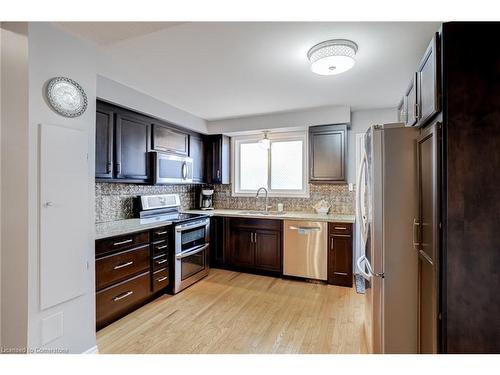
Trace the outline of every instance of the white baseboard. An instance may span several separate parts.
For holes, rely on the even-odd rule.
[[[98,347],[96,346],[94,346],[92,347],[87,350],[82,353],[84,354],[99,354],[98,349]]]

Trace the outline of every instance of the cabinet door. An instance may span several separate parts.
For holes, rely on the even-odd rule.
[[[99,103],[96,112],[96,134],[95,177],[101,179],[112,178],[113,176],[113,112],[104,108],[100,108]]]
[[[328,270],[328,282],[331,284],[350,287],[352,286],[352,277],[353,279],[352,270],[352,237],[349,235],[335,234],[329,236]]]
[[[238,228],[232,228],[230,236],[230,240],[231,264],[235,266],[244,267],[254,267],[255,263],[255,248],[253,240],[254,231],[250,230]]]
[[[418,105],[418,113],[416,117],[418,118],[418,125],[421,126],[425,125],[434,115],[440,111],[440,93],[439,84],[440,80],[438,76],[439,75],[438,62],[438,35],[436,34],[428,48],[418,68],[418,96],[419,100]]]
[[[230,137],[223,135],[215,135],[209,137],[207,143],[207,150],[206,154],[207,164],[207,182],[215,184],[230,184]]]
[[[346,125],[328,125],[324,126],[309,127],[310,146],[309,153],[310,170],[309,177],[310,182],[333,183],[341,183],[346,181],[346,150],[347,146],[346,141],[347,129]]]
[[[150,152],[150,132],[151,126],[147,119],[126,114],[118,113],[116,119],[116,163],[115,170],[117,179],[133,180],[139,182],[147,182],[150,176],[148,150]]]
[[[205,160],[205,152],[204,141],[202,137],[191,136],[190,139],[189,155],[193,160],[193,182],[204,182]]]
[[[414,126],[417,121],[416,104],[417,106],[417,75],[415,74],[405,94],[406,106],[406,119],[405,126]]]
[[[265,270],[281,272],[282,267],[281,246],[281,232],[271,231],[257,230],[254,235],[256,248],[255,251],[255,267],[261,269]]]
[[[174,153],[182,155],[188,155],[189,139],[189,135],[176,130],[164,125],[158,124],[153,124],[153,144],[152,146],[154,150],[159,151]]]
[[[212,217],[210,227],[211,234],[210,235],[210,241],[211,249],[210,247],[211,262],[211,266],[219,265],[223,265],[225,263],[224,244],[224,218],[220,217]]]

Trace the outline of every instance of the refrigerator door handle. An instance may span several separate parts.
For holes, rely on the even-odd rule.
[[[367,216],[363,215],[361,205],[362,207],[361,200],[361,187],[363,172],[366,173],[367,163],[367,157],[366,150],[364,150],[362,160],[359,169],[357,181],[357,219],[360,224],[360,230],[363,244],[366,244],[367,236]]]
[[[417,237],[419,236],[415,236],[415,228],[417,228],[417,231],[420,225],[420,224],[414,217],[413,223],[413,227],[412,230],[413,242],[412,240],[414,251],[415,249],[418,253],[419,251],[419,246],[420,244]]]

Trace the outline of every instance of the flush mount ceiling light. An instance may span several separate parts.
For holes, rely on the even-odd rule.
[[[270,141],[268,138],[268,133],[266,130],[264,133],[264,138],[258,141],[259,146],[263,149],[268,150],[270,147]]]
[[[309,50],[307,55],[311,65],[311,71],[320,75],[334,75],[342,73],[350,69],[354,66],[355,62],[354,58],[358,49],[357,44],[349,40],[341,39],[335,39],[322,42],[314,46]]]

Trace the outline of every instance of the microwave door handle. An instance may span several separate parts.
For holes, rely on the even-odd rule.
[[[182,165],[182,178],[185,180],[187,177],[187,163],[184,161]]]
[[[176,259],[181,259],[190,256],[194,255],[203,251],[209,247],[209,244],[205,244],[200,247],[196,247],[182,252],[176,255]]]

